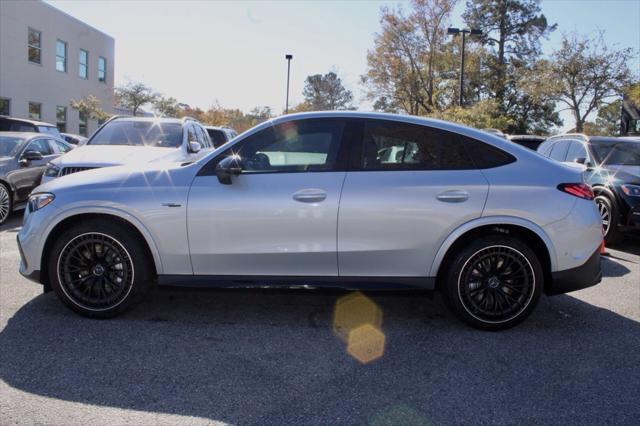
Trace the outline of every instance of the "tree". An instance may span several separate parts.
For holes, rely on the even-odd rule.
[[[539,0],[468,0],[463,18],[469,27],[481,29],[482,33],[481,38],[482,42],[493,48],[493,55],[487,65],[488,69],[486,74],[492,94],[496,97],[499,105],[503,103],[506,93],[507,85],[506,81],[509,65],[517,67],[519,62],[538,57],[540,53],[540,37],[546,37],[557,25],[549,25],[545,17],[541,12]]]
[[[574,33],[570,35],[564,35],[560,47],[553,53],[548,74],[546,80],[550,86],[556,100],[572,112],[575,122],[575,131],[582,132],[588,116],[610,102],[615,97],[621,96],[624,88],[630,84],[632,76],[627,64],[631,60],[633,53],[632,48],[618,49],[609,48],[605,43],[601,34],[591,38]]]
[[[89,95],[85,97],[78,100],[71,100],[70,103],[71,108],[75,109],[82,115],[90,119],[99,120],[106,120],[111,116],[101,108],[101,101],[96,97],[92,95]]]
[[[368,88],[367,97],[373,101],[375,109],[393,112],[405,112],[416,115],[428,113],[438,109],[444,109],[454,97],[451,93],[447,93],[455,76],[452,50],[454,46],[446,41],[446,27],[456,0],[413,0],[411,13],[405,15],[401,9],[382,8],[380,22],[383,29],[375,36],[374,48],[367,53],[367,72],[362,77],[362,83]]]
[[[115,94],[118,101],[122,106],[131,110],[133,116],[135,116],[139,108],[144,105],[149,103],[153,103],[158,99],[159,95],[153,91],[153,89],[140,82],[130,82],[125,85],[115,88]]]
[[[166,97],[159,95],[153,103],[155,111],[162,116],[167,117],[177,117],[180,113],[180,107],[176,99],[172,97]]]
[[[335,72],[331,71],[323,75],[319,74],[311,75],[306,78],[303,93],[305,100],[311,106],[313,110],[340,110],[353,109],[351,103],[353,99],[353,94],[343,86],[342,81]]]
[[[446,110],[433,113],[433,117],[477,128],[494,128],[504,131],[512,125],[512,120],[511,118],[499,113],[499,106],[495,100],[483,100],[468,107],[452,106]]]

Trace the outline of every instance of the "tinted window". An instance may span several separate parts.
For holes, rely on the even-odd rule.
[[[606,142],[592,142],[591,145],[592,149],[598,163],[605,164],[635,166],[640,166],[640,142],[628,141],[619,141],[614,143]]]
[[[0,136],[0,157],[11,157],[16,154],[19,147],[23,141],[22,139],[13,137],[4,136]]]
[[[459,135],[458,138],[463,141],[468,152],[477,168],[484,169],[492,168],[502,166],[516,161],[516,158],[510,154],[498,148],[483,142],[474,139]]]
[[[578,158],[587,158],[586,150],[582,142],[578,141],[571,141],[566,158],[566,161],[570,162],[574,162]]]
[[[29,143],[29,144],[25,150],[25,152],[30,150],[40,152],[44,156],[48,155],[53,154],[53,150],[46,139],[38,139]]]
[[[207,129],[207,131],[215,147],[218,147],[226,143],[226,138],[224,133],[222,130],[214,129]]]
[[[561,162],[565,161],[566,156],[569,145],[569,141],[562,140],[564,141],[559,141],[554,144],[550,154],[550,158]]]
[[[465,148],[463,141],[454,134],[439,130],[411,124],[380,120],[366,120],[362,142],[359,168],[363,170],[428,170],[471,169],[476,167]]]
[[[46,126],[38,126],[38,130],[40,133],[44,133],[58,137],[62,137],[59,131],[56,127]]]
[[[98,132],[93,137],[88,144],[93,145],[144,145],[148,146],[178,148],[182,143],[182,127],[181,123],[161,123],[150,121],[139,121],[117,120],[111,122],[106,125]]]
[[[221,158],[232,153],[240,155],[243,163],[243,172],[285,172],[308,171],[328,171],[333,169],[336,163],[340,139],[344,123],[342,119],[316,119],[287,122],[261,131],[249,137],[223,154]]]

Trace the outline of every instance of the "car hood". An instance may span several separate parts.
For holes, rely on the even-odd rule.
[[[115,146],[85,145],[74,149],[52,161],[52,163],[61,168],[70,166],[83,167],[100,167],[122,165],[132,165],[146,163],[151,161],[160,160],[175,161],[183,157],[182,149],[176,148],[150,147],[142,146]]]

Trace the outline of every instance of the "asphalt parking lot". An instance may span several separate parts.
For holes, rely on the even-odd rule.
[[[368,294],[381,310],[384,354],[365,365],[349,354],[333,328],[334,307],[344,292],[295,290],[156,291],[136,309],[114,320],[87,320],[65,309],[52,293],[42,294],[41,287],[22,278],[17,272],[19,257],[14,238],[22,220],[18,213],[0,228],[0,423],[89,424],[212,424],[450,424],[471,423],[636,424],[640,414],[640,238],[630,238],[617,248],[610,248],[603,264],[604,278],[601,285],[567,295],[543,297],[534,314],[516,329],[495,333],[481,332],[466,327],[449,314],[440,298],[418,293]]]

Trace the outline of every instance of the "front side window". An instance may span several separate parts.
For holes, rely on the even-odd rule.
[[[94,135],[88,144],[95,145],[128,145],[179,148],[182,144],[183,136],[182,123],[160,123],[152,121],[140,121],[116,120],[110,122]]]
[[[79,134],[86,137],[87,135],[87,121],[88,121],[86,113],[80,112],[79,113]]]
[[[101,82],[106,82],[106,59],[103,57],[99,57],[98,62],[98,81]]]
[[[207,129],[207,131],[215,147],[218,147],[226,143],[226,139],[225,135],[223,131],[218,129]]]
[[[578,141],[572,141],[569,147],[566,159],[567,162],[575,162],[579,158],[584,158],[585,160],[588,158],[585,147],[582,142]]]
[[[461,139],[454,134],[448,132],[413,124],[379,120],[368,120],[365,126],[362,143],[362,152],[359,168],[366,171],[385,170],[440,170],[473,169],[475,166]]]
[[[564,162],[566,157],[569,145],[569,141],[562,140],[555,143],[550,153],[550,158],[560,162]]]
[[[29,28],[28,33],[28,60],[33,63],[41,64],[41,32],[33,29]]]
[[[222,157],[235,153],[241,157],[243,172],[280,172],[331,171],[336,164],[338,152],[344,121],[340,119],[311,119],[307,120],[291,121],[264,130],[252,135],[223,154]]]
[[[67,43],[61,40],[56,40],[56,69],[61,72],[67,72]]]
[[[79,52],[79,77],[86,79],[88,78],[88,53],[86,50],[80,49]]]
[[[44,156],[53,154],[53,150],[49,144],[47,139],[38,139],[29,143],[25,151],[35,151],[39,152]]]
[[[10,99],[6,98],[0,98],[0,115],[4,115],[9,116],[10,114]]]
[[[56,109],[56,124],[59,131],[60,132],[66,132],[67,114],[67,108],[64,106],[57,106]]]
[[[41,104],[36,102],[29,102],[28,106],[29,112],[29,118],[33,120],[40,120],[41,118]]]

